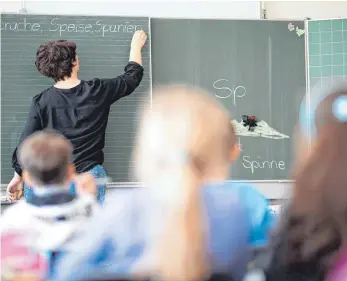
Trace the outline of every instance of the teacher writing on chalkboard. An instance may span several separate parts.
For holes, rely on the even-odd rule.
[[[135,32],[132,39],[129,62],[125,67],[125,72],[116,78],[108,79],[95,79],[88,81],[78,79],[79,60],[76,54],[77,47],[75,43],[64,40],[49,41],[39,47],[37,52],[35,66],[41,74],[54,80],[55,84],[33,98],[25,126],[20,138],[20,143],[27,137],[37,131],[45,129],[53,129],[63,134],[73,144],[73,160],[77,173],[89,172],[97,178],[106,177],[106,172],[102,166],[104,159],[103,150],[105,142],[105,134],[111,105],[121,98],[131,94],[139,85],[142,79],[144,70],[142,66],[142,58],[141,51],[147,37],[143,30]],[[22,176],[22,169],[18,160],[16,147],[12,159],[12,165],[15,171],[14,176],[7,188],[8,198],[15,199],[16,193],[23,183]],[[98,200],[101,204],[105,200],[106,185],[98,189]],[[33,190],[24,183],[24,197],[28,199],[33,194]]]

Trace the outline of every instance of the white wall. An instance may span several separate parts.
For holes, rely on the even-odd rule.
[[[347,1],[267,1],[264,3],[267,13],[267,19],[303,19],[309,17],[313,19],[334,18],[339,17],[343,17],[347,18]]]
[[[3,12],[18,12],[24,5],[29,13],[60,14],[79,14],[102,15],[129,15],[159,17],[204,18],[232,18],[259,19],[261,15],[261,1],[239,1],[223,0],[225,1],[211,0],[200,1],[192,0],[178,0],[174,1],[162,0],[152,1],[112,0],[96,2],[99,0],[69,1],[4,1],[0,0],[0,7]],[[318,19],[324,18],[347,17],[347,1],[264,1],[268,19],[302,19],[309,17]]]
[[[132,1],[118,0],[100,1],[96,0],[92,1],[79,1],[6,1],[0,2],[0,6],[3,12],[18,12],[24,5],[28,13],[49,14],[60,14],[103,15],[134,16],[164,17],[185,18],[233,18],[256,19],[260,19],[260,1],[215,1],[211,0],[207,1],[196,1],[192,0],[180,1],[168,1],[164,0],[156,1]]]

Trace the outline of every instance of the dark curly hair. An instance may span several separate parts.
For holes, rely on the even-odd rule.
[[[73,64],[76,59],[76,47],[77,49],[76,43],[65,40],[57,40],[53,41],[49,41],[39,47],[36,54],[36,58],[35,65],[38,71],[44,76],[52,78],[55,82],[63,80],[67,77],[71,77],[73,66]]]

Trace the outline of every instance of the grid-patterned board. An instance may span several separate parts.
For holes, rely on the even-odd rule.
[[[308,30],[307,34],[308,38],[308,52],[309,80],[310,87],[328,85],[337,80],[343,79],[347,79],[347,19],[331,19],[327,20],[308,20]]]

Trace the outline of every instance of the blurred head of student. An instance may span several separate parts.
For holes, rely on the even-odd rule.
[[[231,121],[229,124],[229,128],[231,135],[232,133],[233,138],[235,141],[231,143],[229,150],[229,155],[228,153],[229,159],[229,160],[231,163],[237,161],[238,157],[239,159],[241,149],[240,145],[236,144],[236,136],[234,127]]]
[[[58,186],[62,186],[66,185],[70,182],[75,171],[74,166],[72,163],[72,147],[68,140],[63,136],[55,132],[43,131],[39,131],[28,137],[22,144],[19,149],[19,161],[23,168],[23,178],[26,183],[33,187]]]
[[[334,93],[337,94],[344,91],[345,88],[347,87],[345,83],[340,82],[333,85],[329,84],[327,85],[323,85],[319,84],[311,88],[310,93],[305,96],[302,102],[299,115],[299,123],[296,128],[294,141],[295,149],[294,151],[296,164],[294,168],[297,170],[305,163],[310,156],[312,152],[316,149],[318,142],[318,130],[317,126],[321,126],[320,123],[325,122],[326,115],[322,115],[322,114],[318,109],[319,105],[321,108],[324,104],[323,101]]]
[[[140,127],[137,147],[135,151],[137,177],[148,186],[159,189],[168,199],[168,209],[166,229],[158,247],[159,258],[158,273],[163,280],[201,280],[208,271],[208,257],[206,256],[204,226],[199,190],[201,184],[211,182],[220,182],[227,179],[230,156],[230,148],[235,147],[235,137],[228,114],[217,101],[202,91],[182,86],[171,86],[156,89],[153,94],[152,106],[148,104],[144,110]]]
[[[319,276],[324,276],[333,264],[338,253],[347,246],[347,147],[347,87],[343,85],[338,87],[320,90],[319,94],[313,92],[303,105],[298,130],[302,155],[297,156],[303,158],[296,173],[292,200],[288,211],[287,218],[284,223],[284,228],[288,241],[282,263],[297,268],[308,266]]]
[[[39,47],[37,51],[35,64],[38,71],[44,76],[51,78],[56,82],[65,80],[77,75],[79,68],[79,61],[78,57],[76,53],[77,48],[76,43],[65,40],[55,40],[51,41],[48,41]]]

